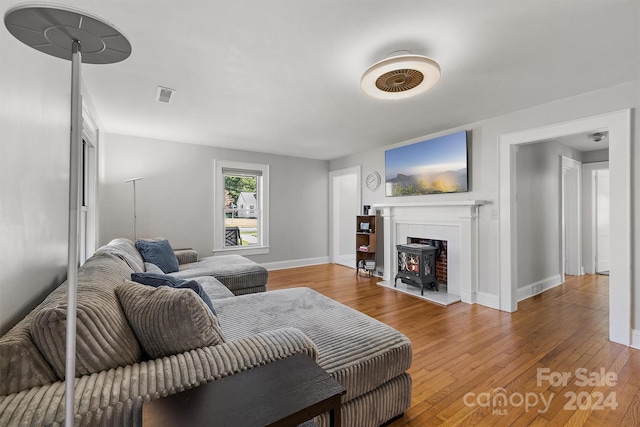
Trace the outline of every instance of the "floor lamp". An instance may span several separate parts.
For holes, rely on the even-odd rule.
[[[71,61],[71,112],[70,145],[69,207],[68,250],[68,268],[67,273],[68,295],[67,310],[65,383],[65,425],[69,427],[74,425],[75,419],[74,399],[75,395],[75,376],[77,292],[77,272],[79,260],[79,247],[80,221],[82,140],[81,63],[98,64],[118,63],[131,55],[131,45],[125,36],[110,24],[98,18],[69,7],[46,4],[30,5],[18,5],[6,12],[4,19],[8,31],[21,42],[41,52],[63,59]]]
[[[137,239],[136,224],[137,220],[136,201],[136,181],[138,181],[144,179],[144,177],[137,177],[135,178],[128,179],[124,181],[125,183],[130,182],[134,183],[133,184],[133,229],[134,243]]]

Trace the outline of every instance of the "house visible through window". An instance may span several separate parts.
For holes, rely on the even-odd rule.
[[[258,245],[259,223],[260,209],[256,208],[258,185],[257,185],[261,175],[240,174],[236,171],[224,172],[225,188],[225,235],[235,236],[235,238],[229,238],[225,237],[225,246],[250,245]]]
[[[215,247],[214,251],[241,251],[248,254],[268,253],[268,231],[265,226],[268,216],[268,165],[262,165],[239,162],[216,161],[216,172],[217,182],[216,189],[220,192],[216,195],[217,231],[214,237]]]

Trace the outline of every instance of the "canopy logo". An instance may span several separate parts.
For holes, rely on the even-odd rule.
[[[510,409],[524,407],[525,413],[535,409],[541,414],[546,413],[549,409],[553,400],[557,395],[549,389],[553,387],[566,387],[571,383],[578,387],[614,387],[617,383],[617,374],[613,372],[608,372],[602,367],[599,371],[591,372],[584,368],[579,368],[572,372],[553,372],[548,368],[537,368],[536,387],[546,387],[545,392],[516,392],[508,393],[505,388],[499,387],[487,392],[478,393],[472,392],[466,393],[463,397],[464,404],[469,407],[491,407],[493,415],[507,415]],[[569,390],[562,395],[566,400],[563,410],[602,410],[607,409],[614,410],[618,407],[616,392],[605,393],[597,390],[575,392]]]

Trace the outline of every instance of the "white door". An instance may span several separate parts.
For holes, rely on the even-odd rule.
[[[360,214],[360,199],[361,195],[360,184],[360,168],[349,168],[349,169],[331,172],[330,176],[331,204],[331,262],[355,268],[355,246],[356,216]]]
[[[595,170],[596,181],[595,188],[596,200],[596,272],[608,272],[610,268],[610,221],[609,198],[609,170]]]
[[[562,180],[562,199],[563,257],[564,274],[573,275],[581,275],[583,270],[582,267],[582,245],[581,214],[580,210],[581,206],[581,163],[572,159],[562,156],[563,173]]]

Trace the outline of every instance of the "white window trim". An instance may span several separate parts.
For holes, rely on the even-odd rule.
[[[90,112],[86,105],[83,104],[82,113],[82,136],[83,144],[86,143],[87,147],[83,161],[87,169],[86,184],[87,188],[82,190],[88,190],[85,201],[86,205],[81,207],[81,214],[82,220],[80,242],[80,264],[83,264],[87,259],[93,255],[98,246],[98,226],[99,222],[98,213],[98,181],[99,163],[98,159],[99,129],[97,123]]]
[[[221,160],[214,160],[214,214],[213,218],[214,226],[214,244],[213,253],[234,253],[244,255],[269,254],[269,165],[235,161]],[[262,210],[262,214],[259,220],[259,225],[261,232],[261,244],[256,246],[242,247],[224,247],[224,221],[221,220],[220,216],[224,209],[224,181],[223,169],[242,169],[254,171],[261,171],[262,175],[257,193],[259,198],[258,203]]]

